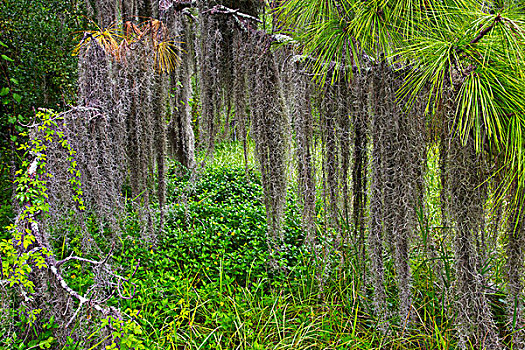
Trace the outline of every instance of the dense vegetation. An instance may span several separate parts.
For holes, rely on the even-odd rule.
[[[418,295],[419,312],[427,318],[423,328],[409,330],[400,338],[384,338],[377,330],[376,321],[360,305],[370,304],[371,300],[364,294],[356,301],[360,288],[355,278],[348,273],[358,264],[357,256],[349,257],[347,266],[337,266],[338,272],[324,290],[325,298],[319,294],[310,252],[302,245],[304,238],[295,201],[289,200],[284,228],[287,249],[276,257],[280,262],[280,270],[269,269],[266,263],[273,253],[267,250],[265,217],[260,176],[254,169],[253,156],[248,174],[239,164],[243,157],[241,143],[230,143],[219,146],[214,162],[208,166],[196,184],[189,183],[189,173],[172,164],[169,171],[167,187],[169,207],[167,211],[165,232],[156,246],[137,244],[141,239],[139,223],[135,214],[129,213],[119,249],[114,252],[115,268],[130,272],[140,263],[137,271],[122,291],[127,297],[134,293],[134,298],[119,301],[118,306],[137,323],[125,338],[134,348],[157,349],[185,348],[230,349],[234,348],[253,349],[303,349],[312,348],[363,349],[394,347],[402,349],[419,348],[454,348],[452,319],[447,316],[439,298],[431,293]],[[52,319],[33,324],[21,314],[16,324],[3,323],[4,337],[0,345],[6,348],[26,349],[46,342],[57,347],[52,330],[60,326]],[[65,278],[76,291],[85,292],[92,283],[93,275],[81,264],[74,264],[65,270]],[[428,286],[443,276],[433,276],[429,265],[421,252],[414,252],[414,262],[418,264],[416,283],[430,291]],[[97,256],[83,255],[77,230],[70,228],[68,246],[61,241],[54,242],[60,258],[76,254],[92,259]],[[106,337],[95,330],[88,339],[68,342],[74,348],[88,348]],[[102,245],[108,245],[105,237],[93,227],[92,236]],[[320,211],[316,220],[319,228],[323,227],[323,219]],[[393,292],[388,303],[397,303]],[[82,326],[79,321],[70,332]]]
[[[86,27],[86,20],[75,1],[15,1],[5,0],[0,5],[0,48],[2,54],[0,62],[0,200],[2,205],[0,209],[0,226],[5,227],[8,223],[5,218],[15,215],[11,210],[12,180],[15,164],[19,163],[22,154],[16,151],[16,145],[22,132],[27,131],[25,125],[31,124],[36,108],[50,108],[61,110],[68,105],[74,105],[76,97],[77,60],[70,54],[77,42],[76,33]]]
[[[525,349],[524,248],[524,93],[525,6],[518,2],[462,0],[431,1],[395,0],[344,1],[322,0],[135,0],[39,1],[7,0],[0,5],[1,192],[0,291],[0,348],[111,349],[249,349],[286,348],[301,349],[406,348]]]

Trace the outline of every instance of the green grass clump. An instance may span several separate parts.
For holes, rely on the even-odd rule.
[[[215,160],[191,180],[189,174],[176,165],[169,166],[167,185],[167,202],[164,231],[155,244],[142,242],[139,218],[131,210],[123,225],[126,231],[120,238],[112,260],[114,268],[130,280],[121,284],[120,293],[126,298],[113,298],[110,302],[124,312],[128,332],[124,349],[252,349],[453,349],[455,342],[452,324],[453,315],[448,315],[443,295],[435,294],[433,286],[435,280],[429,260],[419,259],[414,249],[414,312],[417,328],[395,329],[387,336],[380,333],[377,319],[369,315],[371,290],[359,269],[357,249],[346,247],[345,266],[338,266],[339,257],[333,258],[332,271],[326,278],[321,292],[318,283],[316,261],[303,245],[304,235],[301,229],[299,209],[293,191],[289,192],[283,229],[285,241],[281,252],[270,251],[266,239],[266,220],[260,176],[251,163],[246,169],[239,156],[241,148],[233,144],[218,148]],[[83,255],[78,229],[72,227],[53,243],[61,258],[74,254]],[[92,282],[92,273],[79,263],[71,263],[64,272],[67,281],[76,290],[84,294]],[[106,337],[102,324],[89,337],[69,346],[73,349],[92,349]],[[110,247],[103,244],[109,233],[100,231],[100,226],[90,221],[84,224],[99,246],[109,252]],[[393,265],[388,272],[389,308],[395,310],[396,298]],[[317,228],[323,230],[323,208],[318,204]],[[279,269],[271,268],[267,263],[270,259],[279,263]],[[49,338],[38,337],[30,344],[37,344]],[[26,349],[19,339],[13,342]],[[138,264],[138,271],[131,277],[131,273]]]
[[[147,349],[442,349],[453,348],[454,338],[449,315],[443,314],[442,305],[436,305],[439,295],[418,294],[418,315],[424,318],[417,328],[394,332],[388,337],[379,334],[377,320],[368,314],[370,303],[366,294],[371,293],[352,272],[357,264],[356,257],[348,256],[347,266],[333,266],[335,274],[328,277],[321,295],[315,276],[316,272],[311,255],[302,247],[303,239],[297,205],[293,195],[289,195],[285,224],[285,249],[278,253],[269,251],[266,239],[266,219],[259,173],[250,166],[247,173],[242,162],[227,160],[240,158],[228,153],[240,150],[230,145],[218,153],[213,164],[204,169],[194,182],[181,169],[170,168],[168,184],[168,204],[164,236],[155,247],[139,244],[138,236],[125,238],[120,256],[115,257],[124,270],[131,270],[140,259],[140,267],[131,281],[137,286],[136,298],[119,301],[119,306],[140,324],[144,332],[141,339]],[[432,284],[425,272],[426,267],[420,266],[415,287]],[[266,263],[270,257],[278,259],[282,268],[271,271]],[[319,228],[323,227],[319,214]]]

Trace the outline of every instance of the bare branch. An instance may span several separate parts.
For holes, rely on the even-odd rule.
[[[59,267],[65,263],[66,263],[72,260],[76,260],[93,264],[94,265],[104,265],[112,254],[115,245],[113,244],[110,251],[107,256],[103,260],[99,261],[96,261],[76,256],[71,256],[62,260],[56,262],[55,266],[58,268]]]
[[[237,16],[247,20],[254,21],[259,23],[263,23],[260,19],[250,15],[241,12],[240,13],[238,9],[232,9],[222,5],[217,5],[202,13],[219,14],[224,14]]]

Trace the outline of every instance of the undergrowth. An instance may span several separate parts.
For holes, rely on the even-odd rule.
[[[369,304],[367,289],[354,273],[357,265],[357,257],[350,254],[346,266],[335,266],[321,297],[315,276],[316,272],[311,255],[302,246],[303,237],[294,196],[289,194],[285,225],[285,249],[281,252],[269,251],[266,239],[266,224],[260,176],[250,163],[247,173],[239,155],[240,148],[229,144],[218,149],[213,165],[206,168],[193,185],[189,180],[189,174],[176,167],[171,168],[168,183],[168,205],[164,235],[156,248],[138,244],[138,230],[125,239],[118,261],[128,271],[140,260],[139,270],[132,281],[138,285],[136,298],[121,301],[120,307],[135,318],[144,330],[143,338],[146,349],[441,349],[455,348],[451,315],[445,314],[442,296],[432,294],[433,277],[428,262],[414,260],[418,267],[414,289],[431,292],[417,295],[417,317],[422,318],[420,328],[393,331],[389,337],[382,336],[378,329],[377,320],[368,314]],[[268,268],[266,263],[273,253],[278,259],[281,267],[276,271]],[[318,230],[323,228],[322,215],[318,215]],[[395,303],[393,294],[390,303]]]
[[[442,276],[434,276],[431,262],[424,258],[424,247],[416,247],[411,256],[414,267],[414,326],[398,326],[385,336],[380,333],[377,319],[370,315],[372,291],[367,280],[358,270],[361,265],[352,247],[348,247],[345,266],[334,266],[321,294],[317,282],[314,258],[304,246],[297,204],[290,189],[284,225],[285,239],[281,252],[269,250],[266,238],[266,222],[260,177],[252,162],[245,168],[239,155],[242,148],[235,144],[218,148],[214,162],[199,173],[194,182],[190,181],[190,174],[176,164],[170,164],[167,183],[167,202],[165,229],[156,245],[145,244],[141,239],[139,219],[131,212],[125,222],[126,234],[119,237],[120,243],[114,252],[113,263],[117,270],[130,271],[139,266],[129,283],[124,283],[120,292],[125,297],[113,302],[135,323],[127,338],[129,349],[435,349],[454,349],[456,342],[452,315],[447,313],[449,300],[433,287]],[[0,341],[0,349],[29,349],[44,343],[47,333],[42,336],[30,333],[33,325],[16,315],[21,331],[17,337]],[[93,275],[80,264],[72,264],[65,272],[65,277],[74,289],[84,293],[90,286]],[[73,226],[61,240],[55,240],[55,249],[63,256],[84,254],[78,231]],[[393,311],[397,307],[393,265],[387,279],[389,295],[387,307]],[[97,232],[100,226],[87,221],[86,228],[92,231],[91,235],[103,249],[107,232]],[[94,333],[88,339],[68,345],[62,349],[90,349],[84,345],[102,335]],[[448,262],[448,247],[436,247],[436,259]],[[431,227],[421,216],[421,233],[429,236]],[[269,268],[267,263],[271,258],[279,263],[279,268]],[[53,329],[55,323],[51,320],[38,329]],[[317,228],[323,230],[323,215],[318,215]]]

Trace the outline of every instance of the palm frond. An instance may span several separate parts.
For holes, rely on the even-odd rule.
[[[172,41],[162,41],[157,43],[155,49],[155,65],[158,70],[162,72],[170,73],[181,62],[181,58],[177,53],[177,51],[180,51],[180,47],[176,45],[181,44],[181,43],[176,41],[170,40]]]
[[[120,26],[120,31],[115,25],[108,28],[85,32],[84,37],[74,49],[73,54],[77,55],[83,47],[89,48],[90,41],[94,40],[104,49],[107,55],[112,57],[115,61],[119,61],[125,63],[126,56],[132,51],[131,49],[134,45],[144,41],[149,41],[154,58],[155,66],[158,71],[170,73],[181,61],[181,57],[176,53],[182,50],[179,45],[181,43],[169,38],[168,31],[164,24],[160,21],[155,19],[149,19],[137,25],[129,21]]]
[[[88,31],[84,32],[84,38],[76,46],[73,50],[72,54],[77,55],[83,47],[87,47],[89,50],[89,45],[93,39],[103,48],[107,55],[115,57],[115,59],[118,52],[119,44],[120,39],[121,40],[122,36],[114,25],[103,29],[99,28],[96,30]]]

